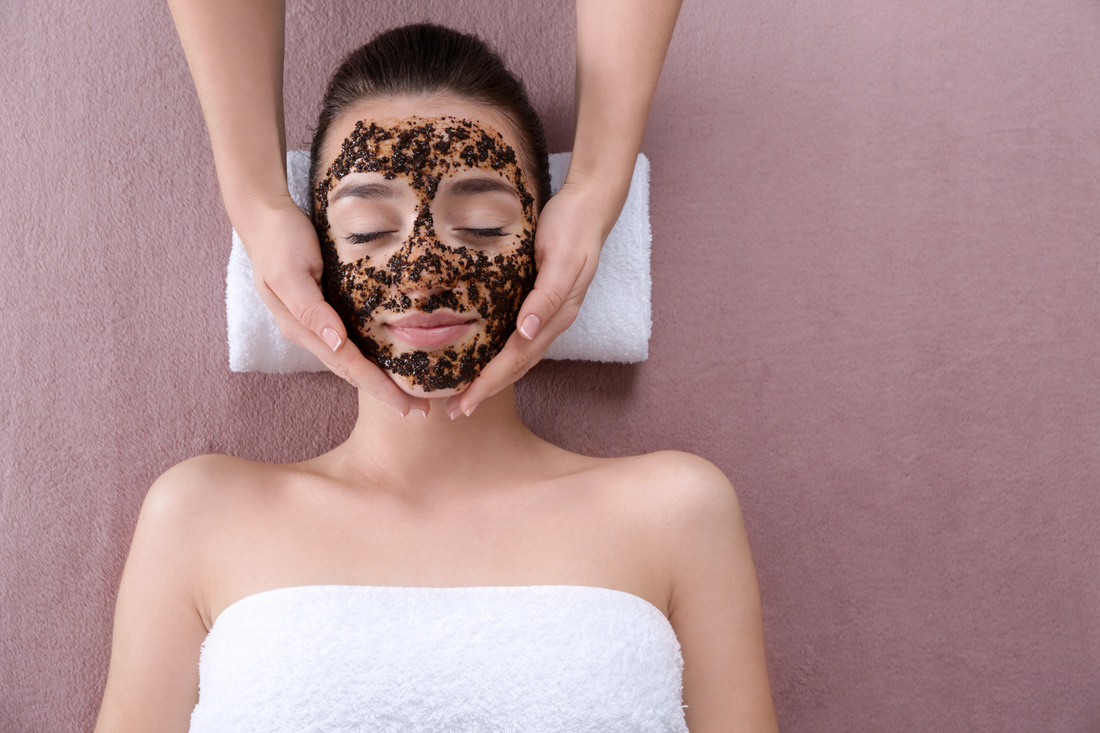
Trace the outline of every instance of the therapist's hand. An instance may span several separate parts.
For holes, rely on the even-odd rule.
[[[537,222],[535,249],[537,276],[533,290],[524,301],[517,319],[517,330],[508,340],[503,350],[488,363],[468,389],[448,399],[446,410],[452,418],[460,414],[470,414],[480,402],[516,381],[541,359],[554,339],[573,323],[596,271],[602,246],[620,211],[623,202],[607,204],[604,196],[597,196],[583,185],[566,182],[544,207]]]
[[[257,292],[274,316],[283,336],[311,352],[331,370],[359,389],[366,390],[404,414],[414,410],[428,412],[429,401],[408,396],[375,364],[364,357],[355,345],[349,341],[342,320],[324,299],[320,287],[323,264],[314,225],[288,196],[285,201],[280,201],[251,212],[245,223],[237,228],[251,259]]]

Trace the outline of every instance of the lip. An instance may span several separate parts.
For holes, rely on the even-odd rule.
[[[384,324],[389,333],[410,346],[422,349],[434,349],[455,342],[464,336],[474,324],[476,320],[450,311],[436,311],[432,313],[412,313]]]

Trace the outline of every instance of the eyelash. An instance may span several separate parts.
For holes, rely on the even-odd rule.
[[[498,237],[507,236],[500,227],[496,228],[472,229],[466,229],[465,231],[472,233],[475,237]]]
[[[349,242],[355,244],[365,244],[376,240],[388,234],[388,232],[373,232],[360,234],[356,233],[350,234],[348,237]]]

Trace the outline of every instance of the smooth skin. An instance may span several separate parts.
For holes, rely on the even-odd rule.
[[[168,0],[203,110],[226,208],[251,257],[258,292],[275,317],[284,336],[309,350],[338,375],[407,415],[410,411],[426,414],[432,402],[404,393],[349,342],[341,319],[323,299],[319,286],[322,267],[314,226],[291,200],[286,184],[282,84],[285,4],[283,0]],[[577,0],[576,130],[570,167],[564,185],[543,211],[536,237],[537,280],[517,319],[518,330],[470,388],[437,407],[452,417],[471,413],[484,399],[511,384],[542,358],[552,341],[573,322],[594,275],[602,247],[624,204],[658,78],[681,4],[680,0]]]
[[[199,646],[222,611],[237,600],[267,590],[304,585],[457,586],[578,585],[618,589],[648,601],[668,617],[683,648],[686,719],[692,733],[777,731],[766,669],[760,600],[754,567],[736,496],[724,474],[703,459],[674,451],[611,460],[576,455],[538,438],[521,422],[511,385],[487,398],[474,415],[453,420],[440,408],[417,420],[404,418],[367,390],[359,390],[359,420],[346,442],[322,456],[296,464],[266,465],[225,456],[204,456],[181,463],[157,480],[146,496],[119,589],[110,670],[96,731],[102,733],[185,731],[198,698]],[[373,119],[452,115],[494,128],[501,122],[492,111],[455,99],[378,100],[340,118],[324,148],[332,158],[360,114]],[[414,301],[428,296],[423,284],[406,284],[400,291]],[[497,128],[515,148],[506,128]]]

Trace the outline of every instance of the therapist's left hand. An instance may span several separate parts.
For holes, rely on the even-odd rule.
[[[538,219],[535,242],[536,279],[533,290],[524,301],[517,319],[517,331],[513,333],[500,353],[492,359],[466,390],[449,398],[445,408],[452,419],[461,414],[469,415],[481,402],[519,379],[543,357],[553,340],[570,326],[575,319],[596,271],[602,246],[621,209],[621,202],[616,206],[601,205],[601,198],[579,184],[571,184],[568,180],[545,206]]]

